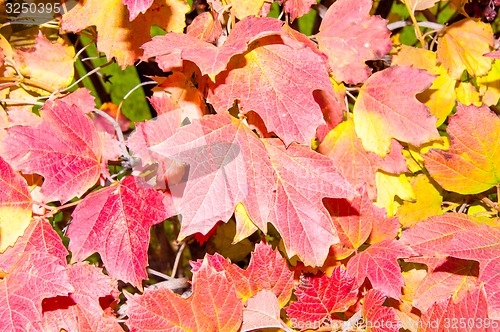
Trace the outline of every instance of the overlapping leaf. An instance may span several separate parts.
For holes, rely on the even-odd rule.
[[[320,49],[328,56],[333,75],[336,81],[343,81],[354,84],[363,82],[370,76],[370,71],[365,61],[380,58],[390,50],[391,43],[385,21],[379,17],[369,15],[373,2],[369,0],[362,0],[354,2],[347,0],[341,0],[335,2],[328,10],[320,26],[320,31],[316,36]]]
[[[399,321],[396,315],[394,308],[384,307],[383,304],[385,300],[385,297],[383,293],[376,289],[371,289],[366,293],[362,310],[362,315],[365,320],[366,326],[370,331],[383,332],[395,332],[399,331]]]
[[[242,316],[243,304],[236,294],[235,287],[228,280],[224,272],[218,271],[204,260],[200,267],[193,275],[193,293],[189,298],[185,299],[164,287],[154,290],[146,289],[143,295],[125,293],[128,305],[127,314],[129,318],[127,324],[131,331],[142,331],[146,329],[179,331],[185,330],[194,331],[224,331],[231,332],[239,330],[242,323]]]
[[[154,225],[173,215],[171,207],[163,203],[164,196],[160,193],[148,188],[138,186],[134,177],[128,177],[121,182],[92,193],[85,197],[72,214],[73,219],[67,234],[70,239],[69,249],[72,253],[72,261],[83,260],[95,252],[99,253],[110,276],[131,283],[137,287],[141,288],[141,281],[147,278],[146,270],[147,262],[147,250],[149,243],[149,228]]]
[[[25,230],[30,223],[32,212],[31,213],[32,201],[26,182],[18,173],[16,173],[6,161],[0,157],[0,252],[3,252],[8,246],[12,246],[20,236],[22,236]]]
[[[241,329],[242,332],[265,328],[278,328],[283,327],[284,323],[280,320],[280,306],[276,297],[270,290],[262,290],[253,297],[248,299],[246,307],[243,310],[243,321]]]
[[[356,279],[358,287],[364,282],[366,277],[369,279],[373,287],[386,295],[395,299],[400,299],[401,295],[401,291],[404,281],[397,260],[399,258],[406,258],[414,255],[413,250],[409,247],[396,240],[387,240],[375,244],[369,247],[369,248],[350,259],[347,265],[347,272]]]
[[[297,297],[297,302],[293,302],[287,309],[288,316],[293,319],[294,323],[303,324],[310,322],[317,322],[320,327],[325,319],[330,319],[332,313],[345,311],[357,301],[357,295],[358,291],[355,279],[347,274],[347,273],[342,267],[338,267],[333,270],[331,277],[325,275],[319,276],[306,276],[301,283],[295,290],[295,294]]]
[[[450,149],[446,151],[432,149],[424,157],[426,167],[433,178],[445,189],[463,194],[473,194],[482,192],[494,186],[500,182],[500,151],[496,147],[500,142],[500,118],[486,107],[466,106],[459,104],[456,113],[449,121],[447,130],[450,140]]]
[[[96,183],[101,172],[101,163],[102,149],[99,137],[91,119],[84,114],[78,106],[66,104],[63,100],[56,100],[52,102],[48,101],[40,112],[42,123],[36,126],[16,126],[8,129],[8,134],[3,143],[6,158],[14,168],[28,174],[36,173],[44,176],[44,182],[42,186],[42,193],[47,202],[59,200],[64,203],[76,196],[80,196]]]
[[[62,28],[66,31],[77,32],[91,25],[95,25],[98,33],[97,46],[99,51],[104,52],[109,60],[113,57],[122,68],[132,64],[141,57],[143,52],[140,48],[144,43],[150,40],[150,29],[152,25],[157,25],[167,31],[181,32],[185,25],[185,14],[189,11],[189,7],[184,0],[155,0],[144,14],[140,14],[131,22],[129,18],[129,12],[121,0],[91,0],[84,2],[80,2],[70,11],[63,15]],[[130,15],[134,15],[131,11]]]
[[[290,15],[290,21],[292,22],[297,18],[309,13],[310,10],[312,5],[316,4],[316,0],[284,0],[284,11]]]
[[[430,86],[434,78],[433,76],[424,71],[404,66],[394,66],[372,75],[364,84],[354,106],[354,120],[356,132],[366,150],[374,152],[381,156],[385,156],[389,151],[392,138],[418,146],[434,139],[440,139],[436,127],[436,118],[430,115],[426,107],[415,99],[414,95],[423,91]]]

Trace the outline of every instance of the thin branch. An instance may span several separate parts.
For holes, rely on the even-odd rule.
[[[479,194],[478,196],[482,202],[483,202],[495,210],[499,212],[500,212],[500,206],[496,203],[491,200],[487,197],[483,195]]]
[[[0,77],[0,83],[6,82],[20,84],[24,84],[32,87],[35,88],[43,90],[49,93],[53,93],[55,91],[54,90],[47,87],[41,83],[37,82],[33,80],[22,77]]]
[[[174,278],[177,272],[177,270],[181,256],[183,251],[186,246],[186,242],[182,242],[182,244],[179,248],[175,259],[173,268],[172,269],[171,277]]]
[[[147,268],[147,272],[153,275],[157,276],[166,280],[170,280],[172,277],[169,276],[158,271],[154,270],[150,268]]]
[[[45,104],[41,102],[39,102],[26,100],[8,99],[0,99],[0,103],[18,104],[25,105],[37,105],[42,106]]]
[[[435,30],[441,30],[445,28],[445,25],[443,25],[438,23],[425,21],[420,21],[422,22],[416,22],[418,26]],[[387,25],[388,30],[392,31],[406,26],[410,26],[414,24],[410,21],[396,21],[398,22],[394,22]]]

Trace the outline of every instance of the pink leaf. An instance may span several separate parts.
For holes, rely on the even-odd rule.
[[[91,254],[95,252],[99,253],[110,276],[130,283],[142,289],[141,280],[148,278],[145,269],[147,265],[147,250],[149,243],[149,228],[173,215],[162,202],[163,195],[155,190],[138,187],[133,177],[127,177],[121,182],[117,184],[92,193],[82,200],[72,214],[73,218],[67,234],[70,239],[69,250],[73,253],[72,260],[76,261],[85,259]]]
[[[153,1],[154,0],[122,0],[123,4],[127,6],[129,13],[129,20],[132,21],[141,13],[145,13],[150,6],[152,5]]]
[[[372,4],[372,0],[360,0],[355,2],[348,0],[338,0],[328,10],[320,26],[320,31],[316,36],[320,50],[327,54],[332,72],[337,82],[344,81],[351,84],[364,82],[370,76],[370,70],[364,61],[379,59],[391,49],[390,33],[386,26],[386,20],[369,15]]]
[[[35,173],[42,175],[45,179],[42,188],[42,193],[47,201],[54,201],[58,200],[64,203],[76,196],[81,196],[97,181],[101,172],[101,143],[91,119],[84,114],[77,106],[67,104],[60,99],[53,102],[48,101],[40,112],[42,121],[38,126],[17,126],[9,128],[7,137],[4,141],[5,155],[14,168],[28,174]]]
[[[276,297],[270,290],[262,290],[253,297],[248,299],[246,307],[243,310],[243,323],[241,329],[242,332],[247,331],[251,331],[263,328],[281,328],[283,323],[280,318],[280,306]]]
[[[285,0],[284,9],[286,13],[289,13],[290,17],[290,22],[292,22],[297,18],[309,13],[310,10],[312,5],[316,4],[316,0]]]
[[[385,300],[383,293],[375,289],[370,289],[365,296],[362,310],[362,314],[365,319],[367,330],[377,332],[398,332],[401,324],[397,318],[394,308],[391,308],[382,306]]]

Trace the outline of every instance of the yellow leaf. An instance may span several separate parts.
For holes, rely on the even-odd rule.
[[[232,4],[233,14],[240,20],[248,16],[260,16],[261,9],[264,4],[264,0],[254,0],[250,1],[246,0],[226,0],[227,2]]]
[[[461,103],[468,106],[470,105],[481,106],[482,104],[480,100],[480,97],[479,92],[475,86],[472,83],[468,82],[460,82],[456,89],[455,89],[457,97],[457,100]]]
[[[494,227],[500,228],[500,219],[497,215],[498,211],[492,211],[492,208],[481,202],[469,206],[467,209],[467,214],[473,217],[475,222],[476,220],[478,224],[485,224],[489,226]]]
[[[398,175],[386,173],[378,170],[376,174],[377,194],[377,200],[375,205],[386,209],[388,218],[394,216],[396,211],[400,205],[395,199],[397,195],[401,200],[414,201],[416,198],[411,185],[406,175],[402,174]]]
[[[443,135],[440,140],[436,140],[423,145],[419,147],[409,145],[408,150],[403,149],[402,153],[406,160],[407,165],[410,171],[414,173],[420,171],[424,168],[424,158],[420,155],[427,153],[431,149],[438,149],[447,150],[449,147],[449,139]]]
[[[8,247],[14,245],[17,239],[22,236],[24,232],[30,223],[32,211],[28,209],[11,206],[0,206],[0,252],[2,252]]]
[[[238,203],[235,210],[236,230],[232,243],[234,244],[239,242],[251,235],[258,230],[257,226],[254,224],[248,215],[244,206],[240,203]]]
[[[443,213],[441,206],[443,198],[438,187],[435,186],[425,174],[420,174],[410,180],[411,185],[416,198],[415,202],[403,201],[403,204],[399,208],[396,214],[399,218],[401,224],[405,227],[409,227],[420,221],[427,219],[428,217],[438,215]]]
[[[400,51],[393,58],[392,65],[401,65],[412,66],[415,68],[425,70],[437,76],[432,85],[426,90],[417,96],[418,100],[424,103],[428,106],[431,114],[437,117],[438,120],[435,126],[439,126],[444,122],[455,106],[456,100],[455,87],[456,81],[449,76],[445,68],[441,65],[437,65],[436,53],[428,50],[404,45],[401,45]]]
[[[444,29],[443,35],[439,38],[438,43],[437,53],[439,61],[443,64],[452,78],[457,79],[461,77],[463,71],[466,70],[474,77],[481,76],[487,74],[491,67],[492,59],[482,55],[489,52],[494,43],[494,35],[490,24],[483,23],[474,19],[468,18],[455,23]]]
[[[440,1],[444,1],[442,0],[405,0],[402,2],[406,2],[412,10],[413,11],[419,11],[424,10],[430,8],[434,6],[436,2]]]
[[[492,63],[492,68],[488,74],[482,77],[478,77],[476,81],[479,87],[479,92],[482,97],[482,102],[489,106],[495,105],[498,103],[500,96],[500,61],[496,60]]]

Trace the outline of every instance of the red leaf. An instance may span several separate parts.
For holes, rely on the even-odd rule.
[[[193,274],[193,294],[186,300],[165,287],[154,290],[146,289],[143,295],[125,293],[128,305],[127,313],[129,318],[127,324],[131,332],[148,330],[161,331],[226,331],[231,332],[239,330],[242,320],[243,305],[236,295],[234,286],[229,283],[224,272],[218,272],[212,267],[208,265],[208,261],[204,260],[200,268]]]
[[[365,296],[362,310],[362,314],[365,319],[366,326],[369,331],[380,332],[398,332],[401,324],[397,318],[395,310],[392,308],[382,306],[385,300],[383,293],[375,289],[370,289]]]
[[[95,252],[99,253],[110,276],[131,283],[141,289],[141,280],[148,278],[145,269],[147,265],[147,250],[149,243],[149,228],[172,215],[162,201],[164,196],[152,189],[138,187],[133,177],[128,177],[116,185],[104,188],[90,194],[81,201],[72,214],[73,219],[67,234],[70,239],[69,250],[73,253],[72,260],[76,261],[85,259],[91,254]]]
[[[386,240],[382,242],[374,244],[364,251],[356,255],[350,259],[347,265],[347,272],[356,278],[358,287],[362,285],[366,277],[369,279],[374,289],[380,290],[384,294],[395,299],[401,299],[401,289],[404,283],[400,267],[397,261],[398,258],[406,258],[413,255],[413,251],[407,246],[403,245],[400,241],[392,240]]]
[[[220,220],[226,222],[232,215],[236,206],[240,201],[244,204],[250,216],[256,225],[265,231],[274,181],[273,171],[263,144],[251,129],[238,120],[225,114],[206,116],[188,126],[180,128],[174,136],[159,144],[152,147],[152,151],[171,160],[188,163],[190,167],[188,179],[184,190],[182,185],[169,185],[170,190],[173,194],[174,202],[183,219],[179,236],[180,239],[197,232],[205,234]]]
[[[370,76],[370,70],[365,63],[366,60],[379,59],[391,49],[390,33],[386,26],[386,20],[369,15],[372,4],[372,0],[363,0],[357,1],[341,0],[334,3],[328,10],[320,26],[320,31],[316,36],[321,51],[328,55],[329,63],[336,81],[344,81],[351,84],[364,82]]]
[[[470,292],[459,302],[455,304],[452,299],[447,300],[443,300],[435,304],[427,311],[423,315],[418,323],[419,331],[427,332],[450,331],[498,331],[499,322],[488,317],[488,308],[483,288],[479,288]]]
[[[254,296],[263,289],[270,290],[275,294],[281,306],[284,306],[290,298],[293,287],[293,272],[289,269],[285,259],[280,254],[277,250],[273,250],[271,246],[261,242],[255,246],[254,252],[252,252],[249,266],[245,271],[236,265],[231,263],[218,253],[214,255],[206,255],[205,259],[207,260],[209,265],[214,268],[219,272],[224,271],[228,279],[235,287],[238,296],[244,300]],[[198,272],[204,260],[199,260],[195,262],[191,262],[193,273]]]
[[[155,57],[157,63],[162,70],[166,71],[170,71],[178,65],[180,59],[194,62],[200,69],[202,74],[214,77],[219,73],[225,69],[230,59],[235,55],[245,52],[251,42],[268,35],[281,33],[282,21],[272,18],[258,18],[254,16],[249,16],[238,22],[232,30],[223,46],[219,48],[209,43],[203,41],[190,35],[173,33],[162,36],[154,37],[152,41],[143,45],[144,53],[143,59]]]
[[[67,331],[123,331],[117,321],[116,317],[105,312],[100,305],[99,299],[108,296],[117,301],[118,290],[116,281],[103,274],[101,269],[88,264],[87,262],[82,262],[69,267],[68,272],[70,282],[76,290],[73,293],[66,297],[49,298],[44,300],[43,305],[44,310],[43,319],[43,326],[45,330],[59,331],[64,328]]]
[[[327,256],[331,245],[339,242],[338,237],[332,223],[330,215],[322,202],[323,198],[344,198],[354,195],[350,185],[337,171],[335,162],[331,159],[317,153],[306,146],[293,143],[286,149],[280,140],[267,139],[266,146],[277,177],[275,194],[272,200],[273,209],[269,219],[282,236],[288,256],[297,255],[305,265],[322,266]]]
[[[253,48],[243,55],[235,56],[229,64],[228,71],[219,74],[216,78],[215,83],[210,83],[210,88],[208,100],[218,112],[225,112],[234,105],[234,100],[238,100],[239,111],[244,114],[250,111],[255,111],[262,119],[266,125],[268,130],[276,133],[288,145],[294,141],[299,143],[310,144],[311,139],[315,137],[316,129],[325,123],[321,109],[314,97],[314,91],[321,90],[335,98],[331,82],[328,76],[326,64],[323,58],[302,43],[286,37],[273,36],[267,38],[260,43],[254,44]],[[285,39],[287,44],[282,44]]]
[[[301,283],[295,290],[295,294],[297,297],[297,302],[293,302],[286,310],[294,324],[304,325],[310,322],[317,322],[320,327],[326,318],[330,322],[331,314],[335,312],[344,312],[352,305],[356,303],[358,290],[355,279],[347,274],[347,273],[342,267],[338,267],[333,270],[331,278],[324,275],[320,277],[316,276],[306,276]]]
[[[42,315],[42,299],[49,297],[53,297],[59,295],[66,295],[74,290],[69,281],[65,266],[59,264],[59,259],[42,252],[38,253],[33,251],[23,253],[22,258],[17,261],[11,268],[8,275],[0,281],[0,319],[4,331],[42,331],[41,327]]]
[[[426,106],[418,101],[414,95],[425,90],[433,83],[434,76],[425,71],[403,66],[394,66],[375,73],[367,80],[361,89],[353,110],[356,133],[361,140],[365,149],[384,157],[389,152],[392,138],[418,146],[433,140],[440,139],[436,126],[436,118],[430,114]]]
[[[204,12],[195,17],[191,24],[187,28],[186,34],[199,39],[203,41],[211,43],[216,41],[220,37],[222,33],[222,27],[216,12],[212,11],[213,12]]]
[[[14,168],[25,173],[36,173],[44,176],[44,182],[42,186],[42,192],[46,201],[57,201],[66,202],[74,197],[83,195],[98,179],[101,172],[101,143],[91,119],[84,114],[77,106],[67,104],[62,100],[56,100],[52,102],[48,101],[40,112],[42,123],[37,126],[17,126],[9,128],[7,137],[4,141],[5,155]]]

